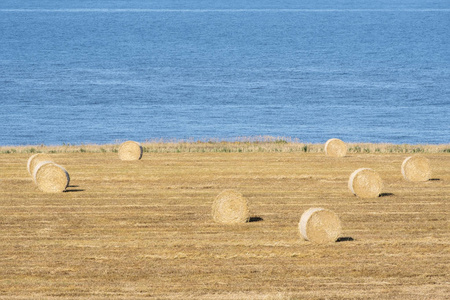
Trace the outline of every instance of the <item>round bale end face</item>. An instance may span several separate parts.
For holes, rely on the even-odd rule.
[[[38,164],[44,161],[51,161],[51,160],[50,156],[44,153],[37,153],[29,157],[27,164],[27,169],[30,175],[33,175],[35,169]]]
[[[64,191],[67,187],[69,185],[70,179],[68,172],[61,166],[49,161],[44,161],[37,165],[35,171],[34,175],[34,179],[39,189],[44,192],[49,193],[59,193]]]
[[[342,140],[334,138],[328,140],[325,145],[325,152],[327,156],[334,157],[343,157],[346,155],[347,151],[347,146]]]
[[[375,198],[379,196],[383,188],[383,182],[381,178],[377,172],[372,169],[368,168],[362,168],[357,170],[352,173],[349,179],[349,188],[352,192],[352,193],[361,198]]]
[[[402,174],[405,179],[409,181],[416,182],[428,181],[431,177],[432,172],[429,161],[428,159],[420,155],[416,155],[406,158],[403,162],[401,168]]]
[[[341,234],[341,223],[339,217],[333,212],[329,210],[321,208],[310,208],[302,214],[299,224],[299,228],[301,236],[306,240],[316,243],[322,244],[335,242]]]
[[[236,224],[245,223],[249,220],[250,216],[249,217],[248,201],[241,193],[231,190],[225,190],[218,195],[215,199],[212,206],[212,215],[215,222],[226,224]]]
[[[133,161],[140,160],[142,157],[143,153],[143,149],[139,142],[132,141],[127,141],[123,143],[120,146],[118,151],[119,159],[123,161]]]

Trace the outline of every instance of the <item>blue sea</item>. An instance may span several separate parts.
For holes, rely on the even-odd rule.
[[[233,139],[237,137],[267,136],[292,137],[307,143],[322,143],[333,136],[349,142],[368,142],[450,144],[450,0],[405,0],[401,1],[371,0],[350,1],[338,0],[240,0],[122,0],[97,1],[81,0],[1,0],[0,5],[0,145],[27,145],[94,144],[113,143],[130,139],[142,142],[155,139]]]

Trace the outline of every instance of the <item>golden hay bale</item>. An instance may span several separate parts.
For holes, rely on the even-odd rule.
[[[336,138],[332,138],[327,141],[325,145],[325,152],[327,156],[336,157],[343,157],[346,155],[347,151],[347,147],[345,143],[341,140]]]
[[[230,224],[244,223],[248,221],[250,217],[249,215],[248,202],[246,198],[240,193],[233,190],[224,190],[216,197],[213,203],[212,208],[212,215],[215,222]]]
[[[431,169],[430,164],[428,159],[424,157],[419,155],[415,155],[407,158],[403,162],[401,168],[402,173],[404,178],[409,181],[419,182],[420,181],[428,181],[431,177]]]
[[[36,165],[43,161],[51,161],[51,160],[50,156],[44,153],[38,153],[29,157],[27,164],[27,169],[30,175],[33,175]]]
[[[131,161],[138,160],[142,159],[143,149],[140,143],[133,141],[126,141],[120,145],[118,152],[119,158],[124,161]]]
[[[312,242],[317,243],[324,243],[335,242],[338,238],[341,233],[341,223],[339,217],[333,212],[329,210],[322,208],[310,208],[303,213],[298,224],[300,233],[303,238]]]
[[[368,168],[360,168],[352,173],[349,179],[348,186],[352,193],[362,198],[374,198],[379,196],[383,188],[383,182],[381,178],[377,172],[372,169]]]
[[[54,163],[50,161],[44,161],[39,163],[36,167],[34,171],[33,177],[35,182],[40,190],[44,192],[51,193],[63,192],[67,187],[69,185],[70,179],[68,172],[61,166]]]

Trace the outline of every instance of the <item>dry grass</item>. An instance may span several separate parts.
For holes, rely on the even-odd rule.
[[[269,152],[294,153],[298,152],[311,153],[324,153],[325,144],[312,144],[304,143],[296,139],[281,137],[265,137],[260,137],[238,138],[234,141],[208,140],[158,140],[141,143],[144,153],[242,153]],[[117,153],[120,146],[120,140],[115,144],[97,145],[93,144],[87,145],[84,144],[78,145],[65,144],[57,146],[34,145],[24,146],[0,146],[0,154],[35,153],[106,153],[112,152]],[[349,153],[450,153],[450,144],[432,145],[408,145],[360,143],[346,143]]]
[[[433,180],[417,183],[404,181],[400,169],[406,154],[350,153],[343,159],[330,158],[321,153],[284,152],[200,153],[167,153],[170,147],[163,144],[165,153],[152,153],[133,163],[120,161],[116,154],[109,151],[94,153],[54,153],[55,159],[70,171],[71,183],[67,192],[59,194],[43,194],[35,186],[26,169],[29,153],[0,153],[0,299],[275,299],[446,299],[450,291],[449,274],[450,252],[449,208],[450,196],[450,153],[425,153],[433,168]],[[302,212],[311,207],[324,207],[338,214],[342,223],[342,242],[324,245],[313,244],[300,238],[297,225]],[[223,189],[237,189],[250,200],[253,221],[239,226],[227,226],[215,223],[210,215],[213,198]],[[361,199],[351,194],[347,187],[348,175],[361,166],[377,169],[385,183],[384,196],[374,199]],[[155,150],[157,145],[143,145]],[[270,147],[287,146],[273,143]]]

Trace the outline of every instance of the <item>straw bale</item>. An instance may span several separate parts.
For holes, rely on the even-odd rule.
[[[33,175],[35,167],[41,162],[44,161],[51,161],[51,160],[50,156],[44,153],[38,153],[29,157],[27,164],[27,169],[30,175]]]
[[[212,208],[212,215],[215,222],[230,224],[244,223],[248,221],[250,217],[249,215],[248,202],[246,198],[240,193],[233,190],[224,190],[216,197],[213,203]]]
[[[327,141],[325,145],[325,152],[327,156],[336,157],[343,157],[346,155],[347,151],[347,147],[345,143],[341,140],[336,138],[332,138]]]
[[[341,223],[339,217],[333,212],[327,209],[321,208],[310,208],[303,213],[298,224],[300,233],[303,238],[314,243],[326,243],[335,242],[341,234]]]
[[[120,145],[118,152],[119,158],[124,161],[131,161],[138,160],[142,159],[143,149],[140,143],[133,141],[126,141]]]
[[[355,171],[351,174],[349,179],[348,186],[352,193],[356,195],[361,198],[374,198],[379,196],[383,188],[383,182],[381,178],[377,172],[372,169],[368,168],[360,168]]]
[[[429,161],[428,159],[420,155],[417,155],[406,158],[403,162],[401,168],[402,175],[406,180],[416,182],[424,181],[428,181],[431,177],[431,173],[432,173]]]
[[[63,192],[67,187],[69,185],[70,179],[68,172],[61,166],[50,161],[43,161],[38,164],[35,169],[33,176],[35,182],[40,190],[44,192],[50,193],[54,193]]]

